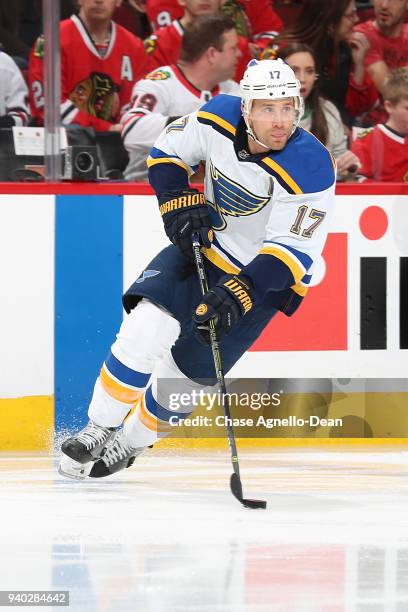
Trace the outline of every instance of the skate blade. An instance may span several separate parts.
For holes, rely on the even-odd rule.
[[[77,480],[82,480],[86,478],[89,474],[91,470],[93,465],[92,461],[85,464],[82,464],[70,458],[63,454],[60,464],[58,468],[58,473],[63,476],[69,478]]]

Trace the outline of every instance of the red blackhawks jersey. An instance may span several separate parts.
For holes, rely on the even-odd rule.
[[[359,134],[352,146],[352,150],[359,158],[362,165],[358,172],[364,177],[375,181],[394,182],[408,182],[408,137],[402,137],[382,123]]]
[[[132,89],[135,82],[142,78],[156,66],[146,54],[142,41],[124,28],[111,21],[111,34],[109,44],[103,57],[80,19],[75,15],[60,23],[61,69],[61,116],[63,125],[72,123],[93,127],[99,131],[108,130],[113,123],[117,123],[124,107],[130,102]],[[30,102],[33,115],[39,125],[43,124],[44,116],[43,61],[43,36],[36,41],[30,55],[29,76]]]
[[[146,51],[153,61],[156,67],[167,65],[176,64],[179,58],[184,30],[183,26],[179,20],[175,20],[169,25],[161,28],[144,41]],[[234,79],[238,82],[242,77],[248,63],[252,58],[248,45],[248,40],[239,35],[239,48],[242,55],[238,62]]]
[[[234,18],[236,22],[238,33],[249,39],[261,37],[271,33],[281,32],[282,26],[282,21],[272,7],[272,0],[227,0],[223,5],[221,10],[225,14]],[[147,0],[146,6],[149,21],[153,30],[169,25],[173,20],[182,18],[184,10],[178,2],[178,0]]]

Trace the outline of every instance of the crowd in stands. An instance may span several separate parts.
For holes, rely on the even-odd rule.
[[[327,146],[336,160],[338,181],[408,181],[408,0],[206,0],[60,0],[61,96],[61,121],[69,134],[83,130],[95,138],[111,133],[104,146],[121,148],[122,167],[117,171],[124,180],[147,181],[146,158],[161,130],[171,124],[176,130],[182,116],[195,110],[218,93],[239,95],[238,83],[250,58],[282,58],[291,66],[300,82],[305,105],[301,126],[311,132]],[[0,130],[29,125],[44,126],[44,36],[42,32],[42,0],[0,0]]]

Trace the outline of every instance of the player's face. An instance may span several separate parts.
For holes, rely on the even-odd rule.
[[[115,10],[122,2],[122,0],[79,0],[78,3],[80,7],[80,14],[87,19],[99,21],[110,21]]]
[[[292,132],[294,122],[296,117],[296,113],[293,98],[273,100],[253,100],[249,121],[256,138],[270,149],[277,151],[284,148]],[[250,145],[256,145],[256,143],[250,143]]]
[[[373,2],[376,20],[380,28],[391,28],[399,23],[403,22],[405,14],[408,8],[408,0],[373,0]]]
[[[316,80],[316,68],[313,56],[307,52],[297,52],[299,53],[294,53],[285,58],[286,63],[291,67],[295,74],[301,85],[300,93],[303,98],[307,99],[312,90]]]
[[[352,0],[348,5],[340,21],[336,30],[336,38],[340,41],[345,40],[352,34],[353,28],[359,21],[356,5],[354,0]]]
[[[216,50],[214,52],[214,61],[215,59],[214,71],[216,71],[218,83],[224,81],[233,77],[236,69],[237,63],[242,54],[238,47],[238,36],[235,29],[224,33],[223,38],[224,42],[220,51]]]
[[[385,103],[385,108],[389,115],[389,120],[386,124],[403,136],[408,136],[408,99],[404,99],[394,105],[387,101]]]
[[[221,5],[221,0],[179,0],[179,3],[185,10],[188,13],[193,17],[200,15],[218,15]]]

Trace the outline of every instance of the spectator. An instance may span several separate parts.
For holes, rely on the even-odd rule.
[[[151,148],[164,127],[178,117],[183,116],[196,110],[219,93],[229,93],[239,95],[239,87],[234,81],[230,80],[234,73],[239,55],[234,21],[228,18],[213,16],[202,16],[193,21],[187,28],[183,38],[180,59],[176,65],[164,66],[150,74],[136,85],[133,91],[134,102],[132,107],[122,120],[123,129],[122,134],[124,144],[129,154],[130,161],[124,177],[130,180],[147,180],[146,160]]]
[[[137,36],[143,39],[147,37],[151,34],[151,30],[146,13],[146,0],[123,0],[121,6],[117,7],[114,13],[113,18],[117,24],[121,25]]]
[[[112,130],[120,131],[119,119],[125,105],[129,104],[134,83],[154,68],[150,59],[145,53],[142,41],[110,19],[115,8],[120,5],[121,0],[79,0],[79,14],[61,22],[60,27],[61,61],[61,115],[63,124],[76,124],[93,127],[100,131]],[[29,81],[31,107],[37,123],[43,125],[44,98],[43,93],[43,37],[39,37],[30,54]]]
[[[286,45],[278,56],[285,60],[294,72],[301,85],[301,92],[305,105],[305,111],[299,125],[313,134],[330,150],[337,163],[337,175],[340,180],[356,172],[360,164],[357,156],[352,151],[348,150],[347,139],[340,114],[336,106],[331,102],[320,95],[318,85],[318,76],[316,72],[316,63],[312,48],[305,44],[296,42]]]
[[[8,0],[0,0],[0,42],[4,51],[8,54],[16,58],[23,68],[27,65],[30,48],[19,36],[19,25],[24,4],[24,0],[14,0],[11,2]]]
[[[222,0],[206,0],[206,3],[201,0],[178,0],[183,8],[184,6],[184,13],[180,20],[174,20],[171,24],[157,30],[152,36],[145,40],[145,46],[147,53],[151,56],[157,67],[164,65],[169,65],[177,63],[180,52],[182,39],[186,26],[191,23],[194,19],[200,15],[220,15]],[[246,66],[252,57],[247,39],[240,35],[238,44],[242,55],[237,67],[234,79],[238,81],[242,76]]]
[[[26,84],[18,67],[13,60],[6,54],[0,51],[0,128],[19,126],[24,126],[28,124],[29,115],[27,103],[28,91]]]
[[[408,68],[404,67],[390,72],[384,84],[384,101],[385,109],[388,114],[388,119],[385,124],[379,124],[372,128],[362,132],[354,142],[352,148],[363,164],[359,172],[365,179],[377,181],[403,181],[408,182]]]
[[[302,8],[297,19],[292,26],[282,32],[280,39],[280,45],[294,41],[306,43],[313,49],[314,55],[318,62],[317,69],[319,76],[320,91],[325,97],[335,103],[342,116],[343,121],[350,126],[353,118],[373,107],[378,99],[378,95],[372,82],[365,76],[364,63],[364,58],[368,48],[367,40],[361,33],[353,32],[352,28],[358,20],[357,11],[354,0],[303,0]]]
[[[238,33],[248,38],[255,37],[257,41],[260,38],[268,38],[272,34],[274,35],[282,29],[282,21],[272,7],[272,0],[224,0],[221,7],[223,15],[234,18]],[[147,0],[146,7],[149,20],[153,31],[161,27],[169,25],[176,19],[181,19],[183,15],[183,9],[178,0]]]
[[[354,31],[365,35],[369,47],[365,57],[365,66],[379,93],[384,97],[384,84],[390,71],[400,67],[408,66],[408,24],[404,24],[404,18],[408,9],[408,0],[373,0],[375,19],[357,25]],[[371,118],[378,121],[386,120],[386,113],[383,106],[381,106],[382,113],[372,114]]]

